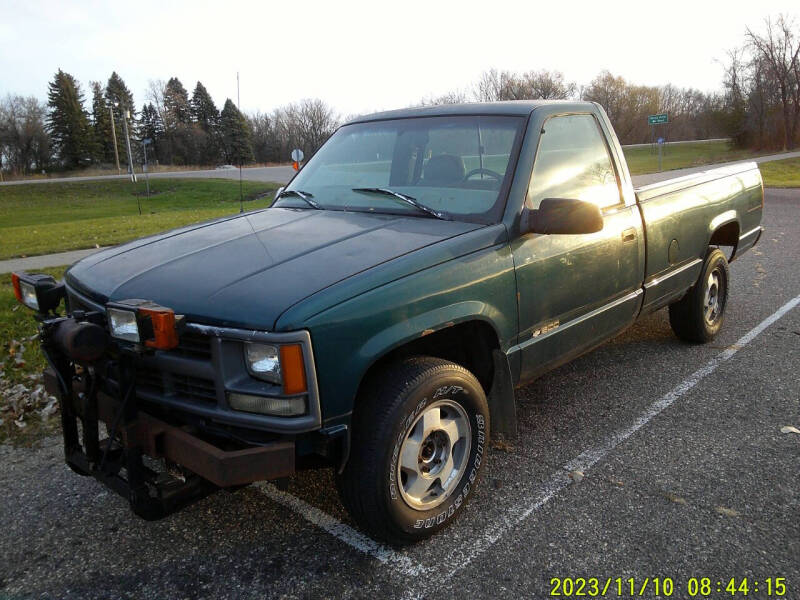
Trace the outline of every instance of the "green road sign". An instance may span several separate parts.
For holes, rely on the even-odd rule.
[[[648,124],[651,125],[660,124],[664,124],[668,123],[668,114],[665,113],[663,114],[648,115]]]

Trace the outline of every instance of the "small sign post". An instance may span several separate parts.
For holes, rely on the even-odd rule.
[[[293,163],[293,167],[295,171],[299,170],[299,163],[303,160],[304,154],[302,150],[297,148],[292,151],[291,156]]]
[[[147,194],[148,200],[150,197],[149,178],[149,174],[147,158],[147,145],[152,144],[152,138],[142,138],[143,156],[143,170],[145,174],[146,178],[146,184]]]
[[[669,122],[668,117],[668,113],[660,113],[658,114],[648,115],[648,124],[651,128],[651,140],[655,141],[655,127],[658,125],[668,125]],[[657,141],[658,149],[658,155],[659,173],[662,169],[662,147],[665,142],[665,137],[658,137]]]
[[[668,113],[661,113],[663,114],[648,115],[648,125],[667,124],[668,122]]]

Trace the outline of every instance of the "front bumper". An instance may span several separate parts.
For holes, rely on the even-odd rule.
[[[220,488],[245,485],[253,482],[287,477],[295,472],[295,444],[293,440],[277,440],[260,445],[234,448],[222,448],[187,427],[173,426],[137,408],[135,400],[124,403],[102,392],[91,392],[76,382],[68,395],[64,394],[55,369],[49,368],[44,372],[46,390],[60,398],[66,462],[76,472],[94,477],[129,500],[134,513],[148,519],[158,519]],[[179,477],[147,467],[142,457],[160,460],[180,468]],[[108,430],[116,433],[111,438],[99,439],[99,422],[104,422]],[[82,439],[79,438],[78,421],[82,424]]]

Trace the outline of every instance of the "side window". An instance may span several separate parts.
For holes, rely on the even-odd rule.
[[[527,208],[536,209],[544,198],[559,198],[583,200],[597,204],[601,209],[619,204],[622,200],[617,180],[604,138],[598,124],[592,115],[569,115],[550,118],[545,122],[529,186],[526,202]]]

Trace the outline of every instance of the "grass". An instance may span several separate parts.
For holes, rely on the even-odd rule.
[[[772,154],[776,152],[758,152],[750,150],[733,149],[727,141],[714,142],[691,143],[672,145],[665,145],[662,149],[662,171],[740,160],[766,154]],[[657,150],[650,146],[624,149],[625,157],[632,175],[637,175],[658,172],[658,155]]]
[[[233,180],[201,179],[155,179],[150,182],[151,198],[146,198],[144,182],[133,184],[125,180],[112,180],[8,186],[0,188],[0,259],[58,252],[120,243],[165,230],[239,212],[239,183]],[[245,210],[267,207],[271,202],[272,192],[278,185],[267,182],[243,182]],[[137,197],[141,204],[142,215],[138,214]]]
[[[765,186],[786,188],[791,187],[800,187],[800,158],[788,159],[763,163],[759,165]]]
[[[28,377],[40,374],[44,368],[45,362],[40,350],[38,341],[32,338],[37,332],[37,325],[32,312],[17,302],[12,288],[10,274],[2,274],[0,278],[0,372],[11,385],[22,383],[30,388],[37,384]],[[0,396],[0,443],[9,440],[16,444],[30,445],[43,436],[58,429],[57,415],[46,420],[40,419],[38,413],[29,413],[25,418],[26,427],[21,429],[16,426],[8,413],[2,411],[6,399]],[[60,279],[66,266],[41,270]],[[24,349],[20,356],[18,343],[22,343]],[[17,358],[23,359],[24,364],[17,365]]]
[[[112,165],[91,167],[67,171],[53,171],[45,173],[29,173],[25,174],[7,173],[0,173],[0,181],[39,180],[79,177],[89,177],[125,174],[127,168],[123,163],[121,173]],[[204,170],[215,170],[217,166],[203,165],[158,165],[150,164],[147,170],[151,173],[159,173]],[[254,163],[243,167],[244,169],[277,166],[287,166],[292,163],[279,163],[268,162],[264,163]],[[144,176],[140,166],[136,166],[136,172],[139,177]]]

